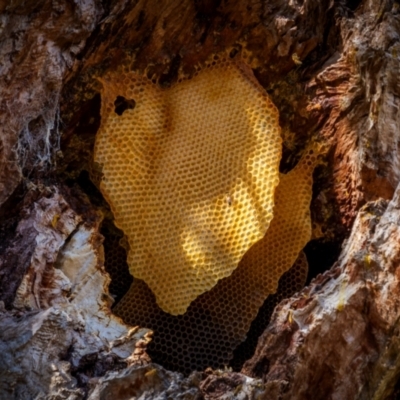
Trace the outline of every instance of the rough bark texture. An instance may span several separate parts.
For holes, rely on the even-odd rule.
[[[100,15],[101,7],[93,1],[84,1],[71,4],[65,1],[53,2],[44,0],[39,2],[32,1],[24,2],[13,1],[8,4],[4,1],[0,5],[1,18],[0,27],[0,88],[1,92],[0,119],[1,130],[0,149],[0,205],[13,193],[23,175],[34,175],[42,171],[48,171],[53,166],[55,154],[59,148],[59,134],[58,130],[59,118],[59,100],[65,74],[72,65],[76,56],[95,27]]]
[[[252,0],[230,1],[194,0],[139,1],[62,0],[20,1],[0,2],[0,326],[0,399],[133,399],[394,399],[400,372],[399,331],[400,188],[399,124],[400,4],[393,0]],[[339,258],[331,269],[317,276],[302,292],[279,304],[253,355],[241,372],[207,371],[186,377],[153,364],[145,352],[151,334],[143,327],[129,327],[112,314],[108,275],[103,264],[113,277],[113,294],[118,299],[126,289],[126,275],[108,263],[103,248],[113,250],[122,234],[113,225],[110,210],[94,184],[98,171],[91,161],[94,138],[99,125],[99,77],[125,63],[155,79],[161,85],[169,85],[182,74],[191,75],[196,67],[218,52],[241,53],[279,110],[284,144],[281,169],[288,172],[310,140],[323,142],[327,151],[326,161],[316,171],[312,208],[314,241],[306,250],[314,277],[335,258],[335,251],[326,253],[323,249],[338,248],[346,237]]]
[[[292,299],[281,304],[276,310],[270,326],[260,339],[255,355],[244,365],[243,372],[254,377],[263,377],[265,381],[278,381],[281,386],[281,398],[314,399],[376,399],[385,398],[392,390],[399,372],[400,364],[398,357],[398,315],[396,311],[399,307],[397,293],[399,289],[398,272],[400,222],[399,215],[399,190],[389,205],[383,200],[369,203],[361,209],[354,224],[353,231],[344,248],[341,256],[334,268],[318,277],[305,289]]]

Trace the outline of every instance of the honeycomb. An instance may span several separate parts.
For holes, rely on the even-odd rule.
[[[252,322],[249,330],[244,341],[234,350],[233,357],[230,364],[234,371],[240,371],[244,363],[252,357],[255,351],[259,338],[267,327],[276,306],[284,299],[292,296],[303,288],[306,282],[308,273],[308,262],[305,253],[302,251],[292,267],[286,272],[282,276],[279,280],[278,288],[276,293],[269,295],[265,302],[259,310],[257,316]]]
[[[184,315],[174,316],[164,312],[158,307],[151,291],[142,280],[135,279],[129,291],[113,311],[130,324],[148,327],[154,331],[154,341],[149,348],[152,358],[166,367],[186,373],[195,370],[200,370],[210,366],[216,368],[229,364],[235,348],[244,341],[253,321],[266,298],[276,291],[279,279],[293,264],[303,267],[303,272],[296,275],[299,279],[296,283],[297,287],[304,282],[304,277],[307,272],[307,265],[303,256],[295,263],[301,251],[311,236],[311,224],[309,208],[312,194],[312,174],[317,158],[311,148],[305,154],[295,168],[286,175],[282,175],[275,196],[274,218],[264,238],[251,247],[232,274],[218,282],[216,286],[193,301]]]
[[[221,59],[210,63],[190,79],[184,79],[167,89],[162,89],[146,77],[125,69],[102,78],[101,126],[96,137],[94,161],[102,166],[103,177],[100,187],[113,212],[116,224],[125,234],[129,245],[128,262],[132,276],[146,282],[154,294],[158,304],[164,311],[174,315],[183,314],[194,299],[211,289],[220,280],[233,272],[248,249],[265,235],[273,216],[274,192],[279,180],[278,168],[281,155],[281,140],[277,110],[248,67],[239,61]]]

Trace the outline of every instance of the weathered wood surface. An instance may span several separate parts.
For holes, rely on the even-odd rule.
[[[398,315],[399,193],[392,197],[399,182],[399,107],[400,7],[396,0],[327,1],[314,0],[232,1],[186,0],[152,1],[44,1],[0,2],[0,275],[1,327],[0,398],[108,398],[191,398],[342,399],[389,399],[399,375]],[[291,167],[310,138],[326,141],[329,150],[325,165],[318,169],[312,208],[315,239],[340,243],[353,229],[334,268],[318,277],[301,293],[279,306],[254,355],[242,371],[252,377],[226,372],[193,375],[190,379],[149,364],[144,349],[148,337],[145,330],[133,331],[110,314],[99,227],[99,209],[110,219],[106,204],[84,176],[90,168],[92,147],[99,120],[98,77],[130,58],[134,68],[144,70],[165,86],[174,81],[179,73],[190,74],[197,65],[219,51],[241,51],[279,109],[284,142],[283,171]],[[81,288],[87,276],[94,278],[89,288]]]
[[[270,326],[260,339],[255,355],[245,365],[242,372],[253,377],[261,377],[267,382],[280,381],[282,399],[327,399],[384,399],[392,391],[400,370],[400,360],[398,356],[399,335],[398,318],[400,285],[398,272],[400,223],[399,205],[400,200],[398,191],[389,205],[383,200],[369,203],[360,210],[351,234],[336,265],[329,271],[317,277],[310,286],[288,301],[282,303],[276,310]]]

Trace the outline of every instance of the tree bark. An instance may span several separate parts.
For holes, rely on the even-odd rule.
[[[204,398],[209,399],[395,399],[400,372],[399,343],[399,291],[400,181],[399,128],[400,4],[394,0],[250,0],[232,1],[192,0],[138,1],[62,0],[20,1],[0,2],[0,351],[0,399]],[[123,235],[113,224],[111,210],[96,186],[97,167],[92,162],[94,140],[100,121],[100,77],[126,63],[166,87],[182,76],[189,76],[213,54],[242,55],[279,110],[283,142],[282,173],[291,170],[310,141],[324,142],[326,159],[316,170],[312,205],[313,241],[306,247],[312,281],[302,291],[279,304],[253,355],[240,372],[206,370],[187,377],[152,363],[145,351],[152,335],[146,327],[131,327],[112,314],[109,285],[117,299],[130,285],[129,275],[107,264],[107,255]]]

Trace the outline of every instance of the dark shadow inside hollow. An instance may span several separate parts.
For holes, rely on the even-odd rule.
[[[115,113],[120,116],[128,109],[134,109],[136,105],[136,102],[132,99],[126,99],[125,97],[121,96],[117,96],[117,97],[114,103],[115,108],[114,109]]]
[[[80,155],[70,154],[75,152],[78,150],[75,145],[71,146],[71,140],[74,145],[72,138],[79,141],[81,148],[85,153],[92,152],[96,134],[100,125],[101,119],[100,115],[101,99],[100,94],[98,93],[84,103],[83,103],[80,109],[72,116],[67,124],[63,129],[63,133],[61,139],[61,149],[66,159],[64,162],[70,160],[74,155],[76,159]],[[79,157],[79,161],[86,163],[90,158]],[[61,120],[62,122],[64,117],[61,113]]]
[[[33,227],[31,229],[31,237],[21,238],[17,231],[18,224],[24,214],[30,211],[31,203],[35,200],[35,196],[31,194],[30,198],[25,198],[27,191],[26,185],[22,182],[17,187],[12,194],[0,208],[0,259],[1,263],[0,274],[0,301],[3,301],[6,309],[11,309],[18,288],[29,266],[35,242],[35,231]],[[17,251],[12,250],[15,245],[17,245]]]
[[[342,242],[340,241],[327,241],[324,239],[317,239],[311,241],[305,246],[304,251],[307,257],[309,267],[307,280],[306,285],[310,283],[313,278],[331,268],[332,266],[337,260],[340,254]]]
[[[115,302],[114,305],[118,304],[121,299],[128,291],[133,281],[133,277],[129,272],[129,267],[127,263],[127,251],[121,246],[120,242],[123,237],[122,231],[115,227],[112,221],[106,220],[102,223],[101,232],[104,238],[105,269],[109,273],[111,280],[109,287],[110,295],[114,298]]]
[[[347,0],[346,3],[346,5],[350,10],[355,11],[358,7],[361,4],[362,0]]]

